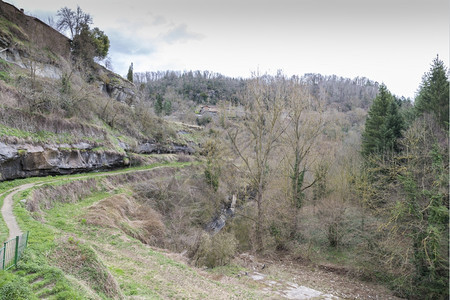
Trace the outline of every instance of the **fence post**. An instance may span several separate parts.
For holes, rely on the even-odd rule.
[[[6,247],[7,243],[5,241],[4,243],[4,247],[3,256],[3,261],[2,268],[4,271],[5,267],[6,253]]]
[[[16,235],[15,252],[14,265],[17,266],[18,254],[19,242],[19,238],[21,237],[17,236]]]
[[[28,248],[27,247],[29,234],[29,231],[27,231],[26,240],[24,249]]]

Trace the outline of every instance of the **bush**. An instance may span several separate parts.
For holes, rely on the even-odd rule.
[[[8,83],[9,82],[11,81],[11,77],[8,73],[4,71],[0,71],[0,80],[2,80]]]
[[[210,268],[227,265],[236,252],[237,246],[237,241],[233,234],[224,232],[212,236],[204,232],[199,238],[193,253],[193,259],[197,266],[205,266]]]
[[[196,120],[197,124],[200,126],[204,126],[208,124],[212,121],[212,118],[209,116],[206,116],[202,117],[198,117]]]
[[[25,280],[19,277],[7,272],[3,271],[4,272],[0,272],[0,300],[4,300],[27,299],[35,299],[34,295],[33,295],[29,285],[25,281]]]

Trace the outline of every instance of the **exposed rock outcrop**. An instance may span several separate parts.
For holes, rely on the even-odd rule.
[[[78,145],[71,145],[73,148],[62,148],[57,145],[43,145],[37,146],[29,144],[11,145],[0,143],[0,181],[35,176],[59,175],[100,170],[105,170],[127,166],[129,161],[125,154],[114,152],[100,152],[92,151],[87,143],[81,143]]]
[[[212,235],[214,235],[218,233],[226,224],[227,219],[234,217],[236,205],[236,199],[237,201],[236,195],[232,195],[231,202],[227,204],[220,210],[220,214],[212,221],[208,224],[207,223],[206,230]]]
[[[192,147],[188,145],[180,145],[176,144],[164,145],[154,142],[144,142],[146,143],[139,144],[137,147],[136,152],[140,154],[168,154],[175,153],[194,154],[196,150]]]
[[[123,78],[117,74],[111,71],[100,65],[96,65],[96,72],[98,76],[101,80],[99,83],[100,89],[103,93],[116,100],[120,102],[126,103],[132,106],[133,102],[139,97],[136,93],[136,89],[133,83]]]

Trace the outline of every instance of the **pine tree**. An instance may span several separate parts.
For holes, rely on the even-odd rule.
[[[156,115],[161,116],[163,111],[163,97],[159,94],[157,94],[156,97],[156,101],[154,107],[154,108]]]
[[[362,136],[362,154],[366,157],[372,154],[378,153],[381,154],[392,150],[399,151],[397,140],[401,136],[401,132],[403,125],[403,120],[401,115],[399,114],[398,107],[393,97],[384,84],[379,87],[379,92],[372,105],[369,111],[365,126],[365,130]]]
[[[127,80],[130,80],[128,81],[133,82],[133,63],[131,63],[131,64],[128,71],[127,76]]]
[[[441,126],[448,129],[449,115],[449,84],[447,74],[447,69],[442,61],[437,56],[433,61],[433,62],[429,72],[424,74],[418,95],[415,101],[415,107],[418,114],[420,115],[426,112],[434,114],[436,118]]]

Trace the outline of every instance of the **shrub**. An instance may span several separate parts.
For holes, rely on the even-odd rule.
[[[7,272],[0,272],[0,300],[28,299],[35,299],[34,295],[33,295],[29,285],[25,281],[25,280],[19,277]]]
[[[221,266],[228,264],[233,256],[235,255],[237,247],[237,241],[233,234],[224,232],[216,235],[212,236],[204,232],[199,238],[194,249],[193,254],[193,259],[197,266],[206,266],[210,268]]]
[[[2,80],[6,82],[10,82],[11,81],[11,77],[8,73],[4,71],[0,71],[0,80]]]
[[[197,124],[200,126],[204,126],[208,124],[212,121],[212,118],[209,116],[206,116],[202,117],[198,117],[196,120]]]

